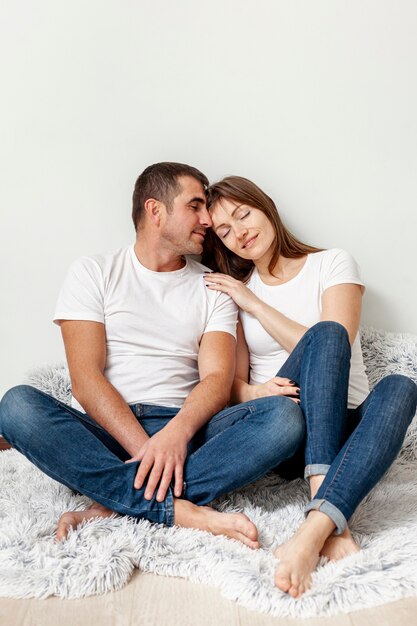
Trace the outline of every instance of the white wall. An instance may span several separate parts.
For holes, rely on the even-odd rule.
[[[416,32],[417,3],[405,0],[254,0],[166,1],[134,0],[44,0],[30,1],[6,0],[1,7],[0,57],[2,62],[0,113],[1,176],[0,393],[21,381],[25,370],[41,363],[63,360],[59,329],[50,323],[55,301],[66,267],[79,255],[114,249],[133,240],[129,202],[136,177],[147,164],[162,160],[186,161],[202,169],[212,180],[232,172],[248,176],[266,189],[277,201],[287,224],[304,240],[324,247],[339,246],[350,250],[360,263],[368,287],[364,307],[364,323],[389,330],[417,333],[415,265],[417,142]]]

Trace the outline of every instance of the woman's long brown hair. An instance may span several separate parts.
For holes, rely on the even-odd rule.
[[[302,243],[285,227],[280,218],[275,204],[271,198],[266,194],[254,183],[244,177],[234,176],[229,176],[209,187],[207,191],[207,201],[209,210],[217,203],[224,199],[258,209],[267,216],[275,231],[275,247],[267,269],[272,274],[280,255],[288,258],[299,258],[307,254],[321,251],[321,249]],[[239,280],[246,281],[250,278],[255,265],[252,260],[243,259],[228,249],[212,229],[208,229],[205,239],[202,257],[202,263],[217,272],[225,273]]]

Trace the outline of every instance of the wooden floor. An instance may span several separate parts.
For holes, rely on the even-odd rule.
[[[120,591],[78,600],[64,600],[54,597],[43,600],[16,600],[0,598],[0,624],[6,626],[408,626],[417,625],[417,598],[406,599],[368,610],[326,618],[299,619],[275,618],[247,610],[221,597],[217,590],[181,579],[145,574],[135,571],[130,583]]]
[[[11,447],[0,435],[0,451],[2,451],[10,448]]]

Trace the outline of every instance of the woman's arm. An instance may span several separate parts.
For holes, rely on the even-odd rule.
[[[232,385],[231,396],[231,402],[234,404],[247,401],[253,398],[252,397],[249,382],[249,352],[240,321],[239,320],[237,327],[236,361],[235,377]]]
[[[336,321],[343,325],[346,329],[349,335],[350,344],[352,345],[356,337],[359,327],[361,314],[362,296],[364,289],[361,285],[344,283],[330,287],[323,292],[322,299],[322,308],[321,321]]]
[[[306,331],[308,327],[292,320],[261,300],[241,282],[229,276],[215,273],[207,275],[206,280],[212,284],[209,288],[219,290],[230,295],[240,308],[254,316],[260,323],[269,335],[275,339],[288,353],[292,351]],[[330,287],[323,292],[321,321],[335,321],[341,323],[348,332],[351,345],[358,332],[360,317],[363,287],[357,284],[344,283]]]
[[[208,288],[221,291],[228,294],[241,309],[257,318],[266,331],[288,352],[290,353],[301,338],[309,328],[292,320],[261,300],[243,283],[235,279],[230,276],[218,273],[209,273],[205,277]]]
[[[358,332],[360,322],[363,287],[357,284],[346,283],[330,287],[323,292],[322,299],[322,312],[320,321],[334,321],[343,325],[348,333],[351,346]],[[290,354],[308,328],[288,318],[277,310],[258,299],[260,303],[254,303],[250,312],[255,316],[269,334]]]
[[[239,321],[237,328],[236,368],[234,380],[231,393],[231,400],[233,404],[244,402],[258,398],[275,395],[285,395],[289,396],[296,393],[299,388],[293,384],[286,378],[276,377],[263,384],[257,385],[253,385],[249,384],[249,352],[241,324]],[[297,397],[291,399],[298,403],[300,402]]]

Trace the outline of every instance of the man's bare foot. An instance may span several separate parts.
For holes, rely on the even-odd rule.
[[[56,541],[61,541],[66,537],[70,528],[76,528],[83,520],[98,517],[109,517],[115,514],[113,511],[95,502],[89,508],[83,511],[65,512],[59,519],[56,535]]]
[[[275,583],[278,588],[295,598],[299,597],[311,587],[311,574],[315,569],[319,560],[320,552],[326,539],[334,529],[335,525],[327,515],[318,511],[311,511],[306,520],[291,539],[277,548],[275,555],[280,561],[275,574]]]
[[[215,535],[224,535],[231,538],[236,539],[253,549],[259,548],[257,527],[242,513],[221,513],[208,506],[197,506],[188,501],[180,499],[174,499],[175,524],[187,528],[193,528],[208,531]]]
[[[332,561],[339,560],[354,553],[360,552],[360,547],[354,540],[348,527],[345,530],[341,535],[330,535],[325,542],[320,554]]]

